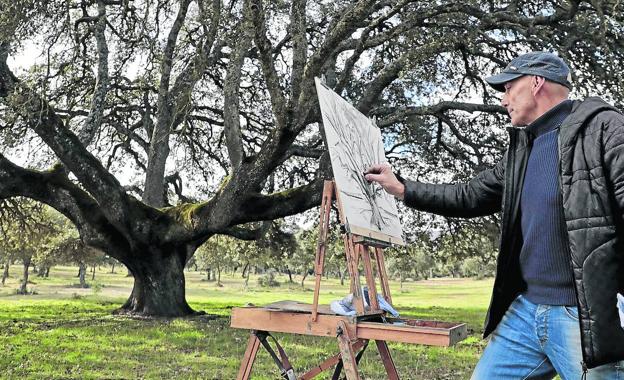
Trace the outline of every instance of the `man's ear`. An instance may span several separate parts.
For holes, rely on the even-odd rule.
[[[533,76],[531,80],[531,87],[533,95],[536,95],[543,87],[546,80],[543,77],[539,76]]]

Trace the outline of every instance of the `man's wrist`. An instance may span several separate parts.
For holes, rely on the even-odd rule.
[[[405,180],[401,175],[397,173],[393,173],[396,178],[398,181],[397,190],[395,194],[394,195],[398,200],[402,201],[404,200],[405,192]]]
[[[405,192],[405,186],[403,183],[399,183],[401,184],[397,187],[397,190],[395,194],[394,193],[395,198],[396,198],[402,201],[404,200]]]

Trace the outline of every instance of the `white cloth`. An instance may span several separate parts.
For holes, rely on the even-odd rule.
[[[624,297],[622,294],[618,293],[617,296],[617,306],[619,310],[619,314],[620,322],[623,329],[624,327]]]
[[[355,306],[354,308],[353,303],[353,294],[349,294],[342,299],[337,301],[332,301],[330,304],[330,309],[335,313],[339,315],[351,316],[356,314]],[[395,317],[399,317],[399,314],[383,297],[378,294],[377,297],[380,308],[385,311],[391,314]],[[364,301],[365,306],[368,306],[369,300],[368,289],[365,287],[363,287]]]

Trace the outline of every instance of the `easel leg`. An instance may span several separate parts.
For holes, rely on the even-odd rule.
[[[356,365],[359,365],[359,362],[368,344],[368,340],[359,340],[352,345],[354,352],[359,350],[357,354],[355,358]],[[343,363],[341,359],[337,363],[334,373],[331,380],[339,380],[343,367]],[[358,345],[361,345],[361,351],[358,347]]]
[[[245,380],[249,379],[252,369],[255,358],[260,345],[260,341],[253,330],[250,335],[245,353],[237,376],[237,380]]]
[[[323,273],[324,261],[327,240],[328,228],[330,217],[331,207],[334,190],[334,186],[332,181],[325,181],[324,186],[322,202],[320,209],[319,233],[315,263],[315,285],[313,301],[312,316],[312,321],[316,322],[318,314],[318,304],[321,278]]]
[[[347,264],[351,277],[350,281],[351,287],[351,291],[353,295],[353,305],[355,306],[357,314],[361,314],[365,312],[364,303],[359,274],[359,254],[357,246],[346,233],[343,238],[345,245],[345,251],[347,259]]]
[[[379,352],[387,374],[387,378],[390,380],[399,380],[399,376],[389,350],[386,342],[377,340],[376,343]]]
[[[365,271],[366,280],[368,287],[369,303],[371,307],[371,310],[379,310],[379,306],[377,298],[377,292],[376,287],[369,249],[369,247],[361,244],[358,244],[359,248],[363,262]]]
[[[310,380],[318,375],[334,366],[339,366],[340,368],[339,375],[342,370],[341,358],[341,354],[339,353],[322,362],[318,366],[311,369],[306,373],[301,376],[298,380]],[[359,351],[356,357],[356,362],[360,362],[358,360],[361,355],[366,347],[369,341],[360,339],[352,345],[354,351]]]
[[[347,380],[361,380],[361,379],[358,373],[357,364],[354,353],[351,343],[348,331],[344,322],[340,321],[338,328],[338,341],[341,353],[341,357],[343,365]]]
[[[392,303],[392,299],[390,294],[390,290],[389,286],[387,273],[385,265],[385,260],[383,250],[382,248],[375,248],[375,258],[377,263],[377,267],[380,279],[382,289],[382,293],[387,302]]]

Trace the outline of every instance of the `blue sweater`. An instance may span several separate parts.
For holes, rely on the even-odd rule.
[[[552,305],[575,305],[576,301],[567,235],[565,224],[559,179],[558,128],[571,111],[572,101],[568,100],[556,106],[526,127],[533,142],[526,169],[521,197],[521,225],[523,237],[523,244],[520,255],[520,263],[523,278],[528,287],[523,294],[532,303]]]

